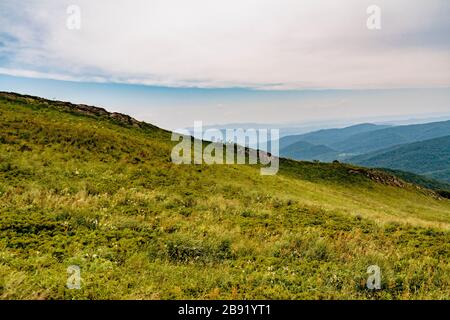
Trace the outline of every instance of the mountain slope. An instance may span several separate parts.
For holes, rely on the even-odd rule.
[[[314,145],[323,145],[335,150],[340,154],[338,159],[348,158],[351,156],[359,155],[398,146],[398,145],[416,142],[450,135],[450,121],[437,122],[422,124],[395,126],[384,126],[369,124],[362,124],[340,129],[327,129],[301,135],[288,136],[280,139],[280,150],[299,141],[307,142]]]
[[[442,122],[438,122],[422,124],[399,126],[377,130],[371,132],[359,133],[352,136],[343,141],[329,145],[331,147],[340,151],[348,153],[361,154],[383,149],[402,144],[422,141],[445,136],[450,135],[450,121],[444,121]]]
[[[298,160],[312,160],[331,161],[338,158],[338,152],[324,145],[314,145],[303,141],[299,141],[280,149],[280,156]]]
[[[450,182],[450,136],[447,136],[438,138],[412,143],[390,148],[386,150],[382,150],[349,159],[349,162],[371,167],[381,167],[408,171],[426,176],[443,181]]]
[[[360,124],[344,128],[336,129],[325,129],[304,134],[300,135],[293,135],[284,137],[280,139],[280,149],[284,148],[294,143],[301,141],[307,142],[311,144],[318,145],[324,145],[333,148],[332,145],[345,140],[352,136],[356,134],[361,133],[369,132],[389,127],[390,126],[378,125],[368,123],[366,124]]]
[[[266,299],[411,299],[416,298],[449,299],[450,201],[438,197],[433,192],[410,185],[391,175],[349,165],[300,162],[283,159],[277,176],[261,176],[258,165],[175,165],[169,156],[176,142],[170,141],[170,133],[127,117],[102,112],[98,109],[12,94],[0,94],[0,297],[4,299]],[[381,291],[371,292],[365,288],[367,266],[378,264],[383,274]],[[81,290],[66,289],[68,265],[79,265],[81,274]]]

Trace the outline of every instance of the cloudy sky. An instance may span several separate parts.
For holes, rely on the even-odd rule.
[[[340,117],[350,118],[401,115],[450,113],[450,0],[231,0],[223,1],[201,0],[70,0],[52,0],[27,1],[1,0],[0,8],[0,90],[15,91],[80,102],[100,104],[110,109],[124,112],[168,128],[190,125],[195,119],[211,123],[244,122],[302,122],[314,119]],[[381,8],[381,30],[369,30],[366,24],[369,14],[365,11],[374,3]],[[69,4],[80,7],[81,29],[69,29],[67,25]]]

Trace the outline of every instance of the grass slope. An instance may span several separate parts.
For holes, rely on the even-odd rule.
[[[214,299],[283,299],[402,299],[421,298],[450,299],[449,252],[450,201],[385,174],[348,165],[299,162],[283,159],[277,176],[261,176],[257,165],[176,165],[171,162],[170,153],[173,145],[168,132],[134,121],[123,116],[98,113],[83,107],[14,95],[0,94],[0,297],[4,299]],[[382,272],[382,290],[372,293],[365,288],[367,266],[378,264]],[[82,281],[80,291],[65,288],[68,265],[80,265]]]

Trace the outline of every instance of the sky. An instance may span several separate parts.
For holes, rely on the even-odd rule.
[[[112,111],[119,111],[169,129],[191,126],[194,120],[201,120],[208,124],[249,122],[260,123],[299,123],[335,119],[364,119],[400,116],[423,116],[450,113],[450,1],[446,0],[234,0],[222,1],[200,0],[95,0],[52,0],[26,1],[1,0],[0,5],[0,90],[20,92],[76,102],[100,105]],[[380,30],[367,28],[368,7],[374,4],[380,8]],[[74,4],[79,12],[79,28],[69,28],[67,23],[78,17],[76,12],[67,9]]]

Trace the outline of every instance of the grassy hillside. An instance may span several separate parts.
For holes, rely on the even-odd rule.
[[[282,159],[280,172],[275,176],[261,176],[258,166],[242,165],[176,165],[172,163],[170,133],[119,114],[111,114],[92,108],[0,93],[0,297],[4,299],[200,299],[266,299],[377,299],[450,299],[450,201],[385,173],[347,165],[300,162]],[[365,288],[367,266],[378,264],[382,272],[382,291],[372,292]],[[80,291],[65,288],[68,265],[80,265],[82,282]]]
[[[450,182],[450,136],[446,136],[429,140],[402,145],[385,150],[381,150],[374,153],[371,153],[349,159],[349,162],[372,167],[382,167],[407,171],[422,175],[439,180]]]

